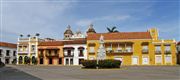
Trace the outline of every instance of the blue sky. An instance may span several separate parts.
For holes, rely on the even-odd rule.
[[[87,29],[89,24],[93,23],[96,32],[107,32],[106,27],[116,26],[120,32],[143,31],[147,31],[147,29],[156,27],[159,31],[159,37],[162,39],[175,39],[176,41],[180,41],[180,17],[179,12],[180,4],[179,6],[180,0],[1,0],[1,13],[1,41],[10,42],[16,43],[18,38],[21,33],[25,35],[30,34],[40,33],[41,38],[52,37],[50,38],[61,39],[63,38],[63,34],[67,26],[67,25],[71,25],[73,32],[77,31],[79,28],[84,34]]]

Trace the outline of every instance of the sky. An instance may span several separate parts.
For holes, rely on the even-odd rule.
[[[29,34],[34,35],[39,32],[41,38],[48,38],[46,37],[57,39],[63,39],[63,34],[66,29],[68,25],[70,25],[74,33],[80,29],[84,34],[88,28],[89,24],[93,24],[95,29],[97,33],[103,33],[107,32],[107,27],[111,27],[116,26],[119,32],[129,32],[146,31],[151,28],[157,28],[159,31],[159,39],[175,39],[176,41],[180,41],[180,2],[179,0],[0,0],[0,20],[1,26],[0,31],[1,37],[0,41],[7,42],[16,43],[18,38],[20,34],[23,34],[25,38]]]

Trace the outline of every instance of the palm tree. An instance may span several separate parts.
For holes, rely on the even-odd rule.
[[[27,37],[30,37],[30,34],[28,34]]]
[[[40,36],[40,34],[38,33],[36,33],[36,36]]]
[[[111,29],[107,27],[108,32],[111,33],[118,32],[120,31],[116,30],[116,26],[112,27]]]
[[[21,35],[20,33],[20,37],[23,37],[22,33]]]

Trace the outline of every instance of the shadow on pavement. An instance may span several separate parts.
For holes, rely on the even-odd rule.
[[[0,68],[0,80],[43,80],[39,78],[26,73],[17,69],[10,67],[2,67],[4,68]]]

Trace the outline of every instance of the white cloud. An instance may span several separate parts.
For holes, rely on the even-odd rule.
[[[42,33],[47,36],[49,36],[54,33],[53,28],[56,27],[57,24],[53,23],[57,20],[60,22],[58,23],[63,23],[64,19],[63,20],[63,15],[66,10],[70,8],[71,7],[67,6],[71,4],[71,2],[65,1],[57,2],[53,2],[45,0],[41,0],[41,2],[35,2],[37,1],[31,2],[25,2],[27,1],[21,2],[3,2],[2,26],[2,30],[0,30],[4,33],[1,35],[7,36],[5,35],[10,35],[14,34],[13,39],[14,37],[14,41],[16,41],[19,34],[26,34],[24,35],[30,34],[34,34],[37,32]],[[3,40],[8,41],[8,36],[6,38],[4,37],[3,36]],[[59,18],[61,18],[61,19],[57,19]],[[57,17],[58,15],[58,18]]]
[[[123,21],[128,19],[132,16],[128,15],[122,15],[120,16],[104,16],[91,19],[83,19],[76,22],[76,25],[81,26],[86,26],[90,24],[91,23],[98,21]]]

